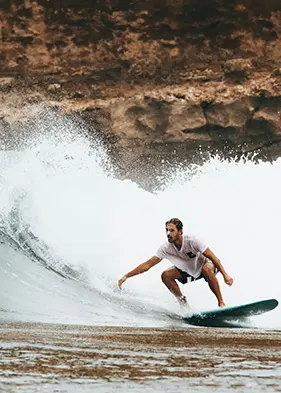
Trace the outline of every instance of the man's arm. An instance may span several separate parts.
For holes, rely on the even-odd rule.
[[[136,268],[129,272],[125,275],[118,281],[118,285],[120,289],[125,281],[129,278],[136,275],[143,273],[147,271],[152,267],[159,263],[162,259],[155,256],[154,256],[150,258],[150,259],[136,267]]]
[[[211,260],[223,276],[225,283],[230,286],[233,284],[233,280],[226,272],[220,261],[212,251],[208,248],[203,253],[203,255],[206,257]]]

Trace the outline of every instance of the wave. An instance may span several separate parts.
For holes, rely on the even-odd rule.
[[[180,315],[176,301],[161,283],[161,271],[170,264],[165,260],[147,273],[127,281],[122,292],[117,289],[117,280],[126,272],[153,255],[165,238],[164,221],[173,216],[179,216],[184,223],[184,231],[203,238],[220,258],[236,282],[230,289],[220,280],[226,302],[231,305],[269,298],[281,299],[278,279],[280,269],[276,250],[279,240],[281,187],[280,182],[281,162],[256,164],[250,161],[223,161],[214,157],[202,166],[178,167],[168,173],[161,190],[154,194],[143,190],[133,182],[114,178],[110,169],[110,158],[98,137],[91,141],[77,122],[52,114],[43,115],[35,125],[34,138],[25,142],[21,150],[0,152],[0,181],[1,202],[0,213],[0,234],[1,287],[6,289],[0,305],[2,314],[12,318],[81,323],[161,326],[180,323]],[[196,309],[208,309],[216,307],[215,299],[204,282],[184,286],[190,302]],[[280,311],[278,310],[257,319],[258,326],[280,328]]]

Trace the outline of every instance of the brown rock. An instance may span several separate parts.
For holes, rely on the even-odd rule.
[[[223,127],[232,127],[239,128],[244,126],[249,118],[253,109],[253,108],[248,101],[244,100],[242,101],[238,101],[227,104],[213,104],[206,107],[204,111],[208,124]]]
[[[0,92],[6,92],[10,91],[13,86],[15,82],[15,78],[9,77],[1,77],[0,80]]]
[[[188,137],[191,138],[191,131],[204,127],[207,123],[205,118],[204,113],[200,105],[192,105],[188,104],[185,100],[177,100],[172,103],[169,112],[167,130],[165,135],[166,139],[171,139],[184,140]]]
[[[167,117],[167,111],[168,103],[161,100],[156,100],[152,98],[138,97],[135,99],[129,99],[131,100],[121,102],[114,107],[111,112],[112,120],[112,128],[113,132],[130,138],[153,139],[161,137],[166,131],[168,122]]]
[[[277,109],[279,110],[273,110],[275,109],[268,107],[270,108],[265,108],[256,112],[253,117],[253,120],[259,122],[264,125],[264,128],[269,128],[272,130],[272,134],[279,135],[281,135],[281,118],[280,116],[281,108]]]
[[[198,147],[225,152],[225,145],[231,142],[236,155],[242,152],[241,145],[246,141],[248,146],[267,151],[263,156],[272,159],[281,154],[281,147],[277,142],[280,132],[281,50],[280,21],[281,5],[280,0],[265,2],[218,0],[214,2],[205,2],[203,8],[200,1],[181,0],[125,2],[108,0],[97,2],[94,7],[90,0],[80,2],[51,0],[47,2],[7,0],[0,11],[0,18],[2,22],[0,63],[0,116],[22,122],[37,111],[29,111],[28,104],[42,102],[46,105],[62,108],[68,113],[77,113],[88,122],[90,131],[97,124],[99,132],[112,147],[125,173],[137,173],[140,161],[143,165],[150,162],[153,170],[164,158],[180,162],[188,159],[194,162]],[[274,151],[267,147],[271,143],[275,144]],[[19,102],[22,96],[24,105]]]
[[[61,85],[57,83],[53,83],[55,84],[50,84],[48,87],[48,91],[51,92],[56,92],[60,90],[61,89]]]
[[[237,58],[239,59],[232,59],[228,60],[223,64],[223,68],[225,75],[229,76],[233,76],[237,78],[243,79],[249,75],[252,68],[252,63],[251,59]]]

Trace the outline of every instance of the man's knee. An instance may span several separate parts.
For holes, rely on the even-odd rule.
[[[215,271],[213,263],[206,263],[202,268],[202,272],[205,278],[208,280],[212,279],[215,275],[215,274],[214,270]]]
[[[168,271],[163,271],[161,275],[161,278],[163,282],[166,282],[168,280],[169,276]]]
[[[170,270],[166,270],[162,272],[161,277],[161,278],[164,283],[170,281],[171,279],[171,275],[169,271]]]

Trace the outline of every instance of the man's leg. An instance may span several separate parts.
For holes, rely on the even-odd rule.
[[[210,288],[215,295],[218,301],[218,306],[221,307],[225,307],[225,304],[223,300],[218,280],[214,272],[214,264],[212,263],[207,263],[203,266],[202,271],[202,273],[208,282]]]
[[[186,299],[183,295],[179,287],[179,286],[175,280],[177,279],[180,280],[182,279],[182,276],[178,269],[174,267],[171,267],[163,272],[161,276],[163,282],[173,295],[177,298],[181,305],[182,304],[187,304]]]

